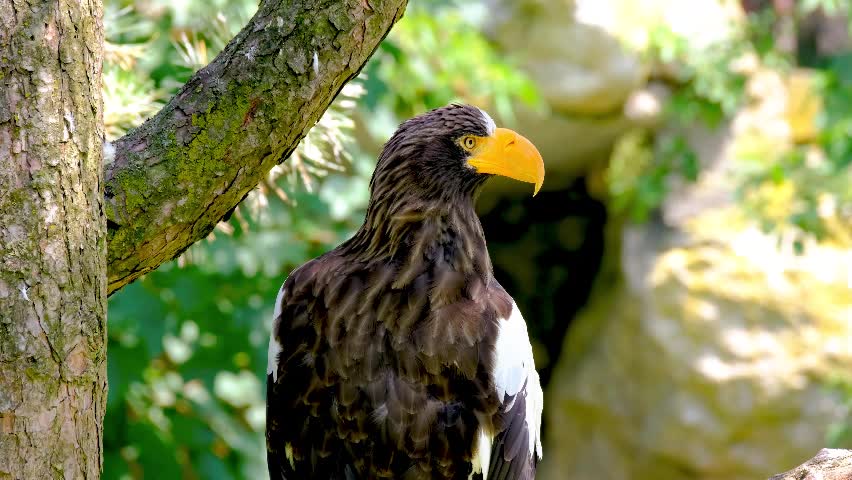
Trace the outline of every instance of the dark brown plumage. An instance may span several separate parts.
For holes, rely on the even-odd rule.
[[[497,135],[490,117],[473,106],[451,105],[404,122],[384,147],[371,182],[371,198],[364,224],[352,238],[335,249],[295,270],[286,280],[277,300],[268,377],[267,435],[268,461],[271,479],[469,479],[483,454],[480,437],[491,441],[488,478],[533,478],[540,448],[536,451],[540,418],[540,389],[526,338],[521,339],[522,363],[498,352],[500,330],[513,316],[514,302],[494,278],[482,229],[473,207],[477,192],[489,175],[488,167],[471,167],[484,150],[466,147]],[[538,403],[538,419],[530,418],[527,400]],[[497,363],[511,366],[497,372]],[[504,141],[510,149],[516,140]]]

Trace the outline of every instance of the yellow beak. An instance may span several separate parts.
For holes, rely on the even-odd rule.
[[[482,142],[468,160],[468,164],[474,168],[478,173],[500,175],[524,182],[535,184],[533,196],[537,194],[543,183],[545,173],[543,159],[534,145],[527,139],[521,135],[509,129],[503,128],[497,128],[493,135],[484,138]]]

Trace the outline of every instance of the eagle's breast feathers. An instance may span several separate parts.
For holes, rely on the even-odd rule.
[[[330,254],[315,260],[294,272],[278,293],[269,347],[268,384],[268,441],[279,467],[290,474],[278,478],[300,478],[299,468],[315,468],[316,459],[331,456],[347,459],[343,467],[373,475],[384,473],[394,478],[401,462],[420,473],[409,478],[479,478],[531,478],[541,454],[540,431],[542,396],[525,322],[512,299],[493,278],[486,287],[474,279],[471,286],[447,273],[426,270],[401,289],[391,288],[395,277],[388,275],[384,289],[369,285],[360,278],[381,281],[382,274],[362,270]],[[331,468],[327,473],[332,478],[342,474]]]

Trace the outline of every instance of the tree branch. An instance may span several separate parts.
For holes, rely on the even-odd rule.
[[[848,480],[852,479],[852,450],[830,449],[822,449],[816,456],[803,464],[787,472],[773,476],[770,480]]]
[[[114,143],[114,157],[105,170],[105,205],[108,222],[108,289],[110,294],[176,256],[210,232],[276,164],[285,160],[330,104],[345,83],[354,77],[403,13],[407,0],[263,0],[256,15],[213,62],[196,73],[160,113]],[[112,156],[107,146],[106,161]]]

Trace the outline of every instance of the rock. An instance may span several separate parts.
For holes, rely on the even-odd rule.
[[[644,83],[645,69],[636,53],[628,51],[612,34],[595,25],[577,22],[574,2],[561,0],[527,0],[521,1],[497,0],[497,5],[491,10],[497,13],[487,26],[490,34],[503,49],[522,60],[522,66],[538,84],[549,105],[560,113],[580,115],[594,115],[607,114],[618,110],[632,91]]]
[[[783,122],[789,108],[759,102],[713,132],[697,127],[685,132],[703,166],[697,183],[675,183],[656,219],[642,225],[611,225],[607,241],[607,258],[585,311],[574,320],[553,373],[546,403],[547,433],[540,478],[692,480],[731,480],[764,478],[800,462],[825,445],[829,426],[849,418],[842,400],[827,387],[833,376],[852,371],[852,256],[849,246],[811,243],[797,256],[791,242],[760,232],[736,201],[730,176],[737,149],[762,124],[761,134],[781,146],[788,144],[793,128],[770,128]]]
[[[612,232],[622,249],[602,274],[586,309],[574,322],[553,375],[546,403],[547,437],[540,479],[578,479],[731,480],[765,478],[806,458],[825,444],[828,427],[846,417],[842,402],[826,386],[833,375],[852,370],[852,290],[849,285],[852,268],[852,252],[818,244],[808,245],[802,256],[748,224],[733,206],[696,202],[691,219],[675,215],[669,224],[662,219]],[[701,195],[684,193],[678,203],[687,202]]]

